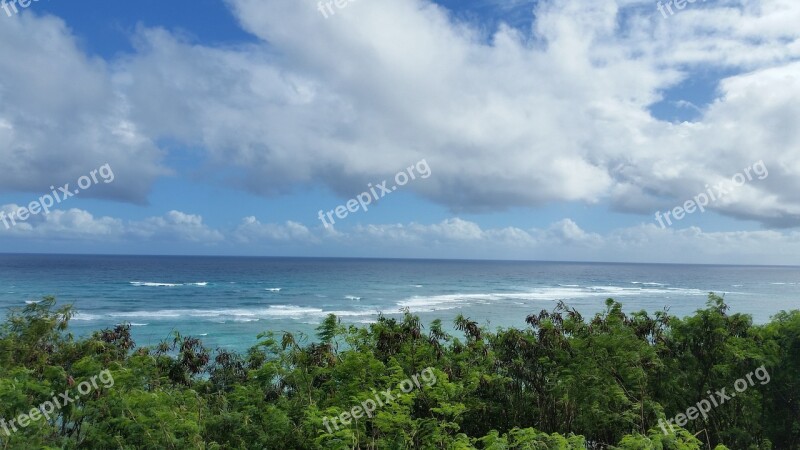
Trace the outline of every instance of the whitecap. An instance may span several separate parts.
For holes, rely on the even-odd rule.
[[[546,287],[527,292],[507,293],[481,293],[449,294],[426,296],[412,296],[397,303],[400,308],[408,308],[413,312],[428,312],[458,308],[471,304],[483,304],[507,301],[516,303],[523,302],[535,302],[592,298],[622,297],[635,295],[662,296],[666,294],[680,294],[690,296],[708,295],[704,290],[681,288],[633,287],[605,286],[573,287],[561,286],[559,287]]]
[[[208,285],[208,282],[179,283],[152,282],[130,281],[129,283],[134,286],[141,287],[176,287],[190,285],[188,286],[193,286],[204,287]]]
[[[81,321],[95,321],[101,319],[101,316],[92,314],[84,313],[80,313],[80,312],[75,314],[72,318],[72,320]]]
[[[176,287],[181,285],[182,284],[170,283],[148,282],[135,281],[131,281],[130,284],[134,286],[139,286],[139,287],[143,286],[150,287]]]

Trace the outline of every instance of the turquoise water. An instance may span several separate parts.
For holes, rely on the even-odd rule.
[[[268,258],[89,256],[41,255],[0,255],[0,314],[47,295],[56,296],[61,303],[73,303],[78,311],[71,330],[78,335],[130,321],[137,345],[154,345],[177,330],[186,335],[201,336],[207,346],[243,350],[255,343],[257,334],[267,330],[310,333],[328,313],[337,313],[345,323],[368,324],[380,313],[398,316],[403,307],[421,316],[425,325],[437,317],[449,323],[459,313],[490,327],[524,326],[527,314],[553,308],[560,299],[587,315],[604,309],[604,300],[610,296],[622,302],[627,311],[644,309],[651,312],[668,308],[672,314],[684,316],[705,305],[708,291],[723,293],[733,312],[750,313],[756,322],[763,322],[779,310],[800,309],[797,292],[800,285],[800,267],[777,267],[615,264],[587,263]]]

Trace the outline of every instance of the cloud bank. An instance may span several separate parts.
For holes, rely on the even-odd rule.
[[[222,47],[204,46],[165,29],[140,27],[134,37],[136,51],[108,61],[86,55],[62,20],[25,11],[0,29],[0,117],[0,192],[39,192],[60,181],[73,179],[100,162],[110,162],[118,173],[113,188],[90,194],[117,201],[145,203],[155,180],[174,171],[164,162],[169,151],[162,142],[178,142],[196,152],[197,161],[222,173],[214,180],[258,195],[273,196],[321,185],[347,198],[370,181],[391,175],[409,162],[425,158],[438,172],[427,181],[409,187],[415,194],[459,214],[536,207],[559,202],[578,202],[645,216],[671,207],[762,159],[770,170],[770,178],[748,185],[708,208],[735,219],[756,221],[774,229],[800,225],[800,127],[800,3],[784,0],[707,2],[664,20],[649,1],[580,2],[557,0],[535,4],[527,27],[502,25],[489,32],[426,0],[391,0],[355,3],[326,20],[312,3],[291,0],[229,0],[241,27],[258,38],[256,43]],[[737,234],[652,230],[648,225],[601,236],[586,232],[566,221],[535,233],[514,228],[487,230],[457,219],[429,225],[415,225],[411,216],[406,225],[367,225],[347,231],[360,237],[383,237],[421,242],[447,242],[446,236],[502,242],[590,242],[597,248],[620,244],[621,236],[658,241],[665,232],[683,248],[700,243],[709,251],[727,241],[748,244],[755,237],[794,246],[794,233],[771,231]],[[32,233],[83,222],[101,235],[192,236],[198,241],[222,241],[223,237],[206,228],[197,217],[174,212],[133,225],[87,216],[87,211],[68,210],[33,226]],[[673,89],[707,72],[721,73],[714,100],[698,107],[696,120],[676,123],[660,119],[651,111]],[[298,222],[265,225],[253,217],[241,222],[234,241],[323,239]]]

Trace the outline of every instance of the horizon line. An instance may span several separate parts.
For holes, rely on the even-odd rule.
[[[767,267],[800,268],[800,265],[782,264],[743,264],[652,262],[622,261],[624,262],[602,261],[548,260],[520,259],[486,259],[464,258],[424,258],[400,257],[312,256],[260,255],[209,255],[199,254],[195,255],[187,254],[139,254],[107,253],[44,253],[0,252],[0,256],[92,256],[115,257],[152,257],[193,258],[239,258],[262,259],[309,259],[354,260],[414,261],[447,262],[485,262],[530,263],[591,264],[624,265],[652,265],[685,266],[711,266],[734,267]]]

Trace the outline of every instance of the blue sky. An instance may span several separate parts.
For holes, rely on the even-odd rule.
[[[115,173],[113,183],[97,183],[53,209],[6,228],[0,221],[0,252],[30,252],[420,257],[709,263],[800,264],[799,132],[795,132],[800,94],[800,33],[794,27],[800,8],[775,0],[695,4],[664,19],[651,1],[621,0],[589,4],[573,1],[351,1],[325,19],[317,2],[292,0],[99,1],[67,2],[40,0],[10,17],[0,10],[0,168],[0,208],[7,217],[58,187],[108,163]],[[430,166],[430,177],[415,179],[374,204],[326,228],[317,218],[386,179],[423,160]],[[662,229],[653,214],[670,211],[760,162],[769,175],[752,177],[725,197]]]

